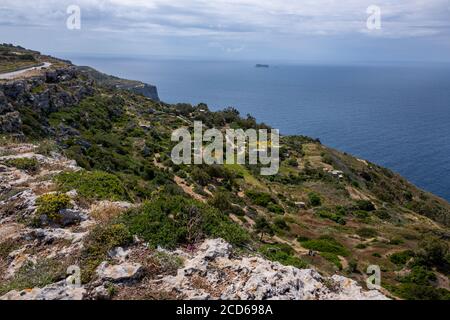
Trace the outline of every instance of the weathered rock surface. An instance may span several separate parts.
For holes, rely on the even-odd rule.
[[[99,279],[106,281],[117,282],[128,282],[133,281],[139,279],[142,275],[143,269],[141,265],[137,263],[130,263],[126,262],[116,265],[111,265],[105,261],[98,267],[96,271]]]
[[[84,295],[86,291],[83,287],[79,287],[72,285],[67,284],[66,280],[61,281],[42,288],[36,288],[19,291],[14,290],[0,297],[0,300],[82,300]]]
[[[339,276],[335,276],[328,278],[321,276],[317,271],[310,269],[301,270],[290,266],[284,266],[276,262],[272,262],[259,257],[232,258],[231,245],[220,239],[205,241],[193,256],[185,256],[186,262],[184,268],[180,269],[176,276],[168,276],[158,281],[163,290],[174,291],[188,299],[241,299],[248,300],[258,299],[309,300],[365,300],[369,299],[382,300],[388,299],[378,291],[365,291],[353,280]]]

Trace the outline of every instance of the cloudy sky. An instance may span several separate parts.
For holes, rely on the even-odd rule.
[[[269,61],[340,62],[417,61],[450,62],[450,0],[216,0],[12,0],[0,0],[0,42],[14,43],[53,54],[118,55],[128,55],[196,59],[263,59]],[[66,9],[71,5],[78,5],[81,10],[81,30],[70,30],[65,26],[69,15]],[[381,9],[381,29],[367,29],[369,15],[366,9],[373,4]]]

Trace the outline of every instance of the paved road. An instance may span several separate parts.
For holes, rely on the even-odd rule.
[[[10,80],[15,78],[20,75],[30,71],[39,70],[43,68],[47,68],[52,65],[50,64],[52,63],[44,62],[43,65],[37,67],[33,67],[17,71],[6,73],[0,74],[0,79],[3,80]]]

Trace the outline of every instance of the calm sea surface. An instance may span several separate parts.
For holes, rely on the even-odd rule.
[[[186,102],[194,104],[205,102],[214,110],[233,105],[244,115],[248,113],[280,130],[284,134],[301,134],[319,138],[325,144],[392,169],[422,188],[438,195],[450,201],[450,68],[446,66],[415,67],[411,66],[314,66],[279,64],[267,68],[255,68],[252,62],[213,62],[157,60],[114,58],[82,58],[70,57],[75,64],[92,66],[104,72],[126,78],[139,80],[157,85],[161,99],[168,103]]]

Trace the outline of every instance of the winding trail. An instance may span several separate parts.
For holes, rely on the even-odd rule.
[[[48,68],[52,64],[48,62],[44,62],[42,65],[28,68],[12,72],[0,74],[0,80],[10,80],[15,78],[25,73],[32,71],[39,70],[44,68]]]

